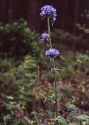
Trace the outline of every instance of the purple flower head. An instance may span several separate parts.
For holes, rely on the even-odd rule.
[[[45,55],[50,56],[56,56],[60,55],[59,51],[54,48],[50,49],[45,52]]]
[[[40,16],[43,17],[49,16],[53,23],[54,22],[56,21],[56,15],[57,17],[56,10],[53,6],[49,5],[46,5],[42,7],[41,10]]]
[[[46,41],[48,38],[50,36],[46,33],[42,33],[41,37],[42,41]]]
[[[24,112],[20,111],[18,114],[19,117],[23,119],[25,118],[25,116]]]

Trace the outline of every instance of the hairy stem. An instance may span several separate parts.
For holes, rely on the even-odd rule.
[[[57,87],[56,78],[55,65],[55,58],[53,58],[53,68],[54,80],[54,84],[55,96],[55,117],[57,117],[58,107],[57,100],[58,100]]]
[[[48,28],[48,35],[49,33],[48,41],[50,45],[51,50],[52,49],[51,36],[51,32],[50,21],[50,17],[47,18]]]
[[[53,70],[54,79],[54,83],[55,97],[55,118],[57,118],[58,106],[57,102],[58,98],[57,89],[56,77],[55,64],[55,57],[51,57],[53,58],[52,61],[53,66],[52,64]],[[50,21],[50,17],[47,18],[48,28],[48,35],[49,33],[48,41],[50,45],[51,50],[52,48],[51,35],[51,30]],[[57,125],[57,121],[56,120],[56,125]]]

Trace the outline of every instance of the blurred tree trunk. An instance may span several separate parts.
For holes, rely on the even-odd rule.
[[[79,7],[80,3],[80,0],[76,0],[75,3],[75,12],[74,16],[75,20],[74,18],[75,25],[77,24],[75,23],[78,23],[79,19],[79,9],[80,5]],[[76,32],[76,29],[77,31],[76,26],[75,27],[74,25],[74,27],[74,32]]]
[[[38,0],[35,0],[35,2],[32,0],[33,1],[29,0],[28,1],[28,20],[30,28],[33,30],[36,29],[34,30],[38,31],[40,24],[40,19],[39,21],[40,16],[39,13],[40,7],[39,9],[39,4]]]
[[[67,29],[69,28],[69,23],[68,25],[69,19],[69,14],[68,16],[69,11],[68,13],[69,7],[69,0],[64,0],[64,8],[63,9],[64,13],[63,11],[64,15],[64,28]]]
[[[17,0],[9,0],[8,15],[8,21],[14,21],[15,19],[17,6]]]
[[[8,5],[7,0],[1,0],[0,3],[0,22],[1,22],[5,23],[7,19],[8,7]]]
[[[78,20],[79,14],[79,8],[80,0],[76,0],[75,3],[75,22],[79,21]]]

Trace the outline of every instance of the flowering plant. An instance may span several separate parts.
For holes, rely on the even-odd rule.
[[[51,57],[52,59],[52,70],[50,71],[53,71],[54,77],[54,83],[55,97],[55,120],[57,117],[58,112],[58,108],[57,99],[58,101],[57,91],[56,76],[56,70],[54,70],[58,68],[55,67],[55,61],[56,57],[60,55],[59,49],[58,51],[56,48],[53,48],[51,38],[51,23],[54,23],[56,20],[56,15],[57,17],[56,10],[53,6],[47,5],[43,6],[41,9],[41,14],[40,12],[41,17],[47,18],[48,32],[49,33],[42,33],[41,37],[42,41],[48,41],[49,47],[49,49],[48,47],[45,53],[45,55]]]
[[[46,41],[48,38],[50,36],[46,33],[42,33],[41,37],[42,41]]]
[[[49,5],[46,5],[42,7],[41,10],[41,14],[40,12],[41,17],[44,17],[49,16],[52,22],[55,22],[56,20],[56,15],[57,17],[56,10],[53,6]]]
[[[60,54],[58,50],[54,48],[52,48],[48,50],[45,52],[45,55],[50,56],[54,56],[52,57],[56,56],[55,57],[59,55]]]

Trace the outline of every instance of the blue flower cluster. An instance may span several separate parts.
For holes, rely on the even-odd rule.
[[[46,41],[48,39],[49,35],[46,33],[42,33],[41,38],[42,41]]]
[[[48,15],[52,21],[53,22],[57,21],[56,20],[56,15],[57,17],[56,10],[53,6],[50,5],[46,5],[42,7],[41,10],[41,14],[40,12],[41,17],[46,17]]]
[[[46,57],[47,56],[56,56],[60,55],[59,51],[57,49],[53,48],[48,50],[45,52]]]
[[[53,6],[49,5],[46,5],[42,7],[41,10],[41,14],[40,12],[41,17],[42,17],[46,18],[44,17],[50,18],[50,21],[55,22],[56,20],[56,15],[57,17],[56,10]],[[55,57],[61,54],[59,52],[57,49],[53,48],[52,47],[50,43],[50,49],[45,52],[45,55],[48,56]],[[52,42],[50,41],[49,41],[48,37],[51,37],[49,35],[51,34],[49,33],[50,34],[46,33],[42,33],[41,37],[42,41],[44,41],[48,40],[48,42]],[[49,26],[49,25],[48,24],[48,26]]]

